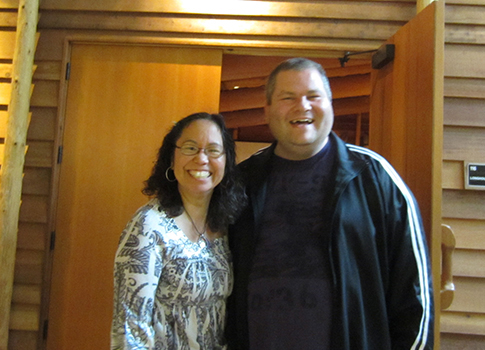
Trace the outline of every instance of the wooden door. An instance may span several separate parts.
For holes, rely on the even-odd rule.
[[[169,48],[149,46],[73,44],[71,52],[71,74],[68,84],[65,123],[63,127],[63,159],[61,163],[56,228],[56,245],[54,253],[49,315],[48,350],[109,349],[110,330],[113,302],[113,276],[114,256],[121,231],[133,212],[147,200],[140,192],[148,176],[163,138],[172,123],[191,113],[201,111],[218,112],[222,55],[221,50],[208,50]]]
[[[439,342],[440,279],[441,269],[441,180],[443,121],[443,95],[444,73],[443,69],[444,43],[443,35],[444,27],[444,3],[441,1],[433,2],[397,32],[388,42],[395,45],[395,60],[380,70],[373,70],[371,77],[372,91],[371,95],[369,147],[387,158],[400,174],[413,192],[419,204],[431,254],[435,295],[435,303],[437,312],[435,338]]]

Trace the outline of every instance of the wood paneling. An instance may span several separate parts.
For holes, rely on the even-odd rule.
[[[444,99],[444,125],[479,127],[485,127],[485,120],[484,116],[485,106],[485,99],[459,98],[453,98],[449,97]]]
[[[46,225],[38,223],[19,222],[19,229],[17,241],[17,248],[22,249],[34,250],[38,250],[45,251],[46,239],[45,235],[47,230]]]
[[[473,162],[485,162],[485,129],[478,128],[458,127],[444,126],[443,143],[443,159],[448,160],[465,160]]]
[[[24,170],[24,175],[22,189],[23,194],[37,195],[41,195],[48,196],[50,193],[51,168],[42,168],[26,167]]]
[[[37,343],[38,335],[36,331],[23,331],[11,330],[9,336],[9,342],[8,347],[9,349],[32,350],[37,350]]]
[[[100,2],[86,0],[73,2],[57,0],[44,0],[41,5],[41,9],[100,11],[110,11],[114,8],[121,13],[128,12],[166,13],[176,14],[244,16],[263,17],[302,17],[369,20],[384,20],[407,21],[415,15],[415,4],[406,0],[388,2],[370,1],[363,2],[349,1],[327,1],[323,4],[299,2],[295,3],[289,2],[253,1],[254,2],[238,1],[228,3],[215,1],[207,1],[203,4],[189,1],[165,2],[135,2],[128,0],[107,0]]]
[[[477,78],[485,78],[485,60],[482,59],[485,57],[485,47],[478,45],[468,45],[446,44],[445,75],[445,77]],[[460,61],[460,65],[456,63]]]
[[[36,60],[37,68],[32,79],[37,80],[60,80],[62,71],[61,62],[57,61],[42,61]]]
[[[0,14],[0,22],[2,25],[3,26],[7,27],[11,27],[15,28],[17,24],[17,13],[15,12],[7,12],[1,11]]]
[[[25,304],[40,305],[41,299],[41,289],[40,285],[24,284],[16,284],[13,289],[12,302],[21,304]]]
[[[444,85],[444,97],[455,97],[474,98],[485,99],[485,86],[482,79],[466,78],[445,78]]]
[[[31,106],[40,107],[58,107],[59,81],[43,80],[39,80],[34,82],[35,88],[32,95],[31,100]]]
[[[474,277],[485,278],[485,250],[483,246],[482,250],[468,250],[458,249],[454,251],[453,256],[453,275],[463,277]]]
[[[48,197],[46,196],[22,195],[22,202],[20,210],[20,221],[26,222],[37,223],[47,223],[48,215]]]
[[[15,39],[16,35],[15,31],[7,31],[3,30],[5,31],[0,31],[0,43],[2,43],[2,45],[0,45],[0,59],[12,59],[15,46]]]
[[[1,63],[0,66],[0,78],[6,79],[5,78],[11,79],[12,67],[12,65],[11,64]]]
[[[262,86],[257,88],[249,89],[241,89],[229,91],[221,91],[219,110],[221,113],[241,110],[244,109],[249,109],[262,108],[265,104],[265,100],[264,89]]]
[[[445,218],[451,218],[474,219],[485,220],[485,196],[483,191],[474,191],[444,190],[443,193],[442,216]]]
[[[10,329],[16,330],[31,331],[35,331],[39,329],[39,317],[38,319],[39,311],[39,306],[35,305],[25,304],[13,304],[11,309],[10,320]]]
[[[464,189],[464,161],[444,161],[442,166],[442,189]]]
[[[25,161],[25,166],[38,167],[51,167],[54,155],[54,151],[53,147],[54,143],[50,141],[28,141],[28,148]]]
[[[469,278],[454,276],[455,292],[454,298],[452,303],[448,310],[451,311],[478,313],[485,313],[485,298],[483,297],[485,294],[485,283],[484,279],[478,278]]]
[[[57,115],[57,108],[51,108],[31,107],[32,115],[29,130],[27,137],[29,141],[54,141],[55,135],[55,131]]]
[[[476,25],[474,26],[452,25],[447,25],[446,27],[445,34],[446,42],[451,43],[457,43],[478,44],[482,45],[485,44],[485,27]]]
[[[485,342],[485,337],[481,336],[467,335],[453,335],[445,333],[441,335],[441,340],[443,345],[440,350],[482,350]]]
[[[452,227],[455,234],[456,242],[456,249],[476,249],[485,250],[485,220],[474,220],[458,219],[444,218],[443,223],[448,225]]]
[[[15,284],[34,284],[41,285],[43,278],[43,270],[44,254],[42,251],[22,249],[17,249],[16,256],[15,272],[14,274]]]
[[[474,339],[485,340],[485,337],[472,337],[473,334],[485,336],[485,315],[477,313],[453,312],[446,311],[442,313],[441,322],[441,331],[444,333],[460,333],[467,334],[469,338],[456,337],[464,342],[470,339]],[[449,335],[446,340],[447,345],[443,344],[442,349],[444,348],[456,350],[461,348],[456,348],[448,347],[450,343],[453,344],[453,339],[457,339],[453,336]],[[477,349],[484,349],[483,348],[475,348]]]
[[[485,25],[485,8],[478,6],[458,6],[449,4],[446,8],[445,17],[446,23],[461,24],[474,25],[472,24]],[[447,0],[447,4],[449,3]]]
[[[284,19],[268,19],[264,17],[258,20],[239,18],[229,19],[224,17],[220,18],[201,18],[169,17],[158,15],[143,15],[143,22],[129,13],[119,13],[115,15],[107,13],[97,13],[87,12],[83,14],[66,12],[60,17],[58,12],[43,11],[38,24],[42,27],[63,29],[106,30],[118,30],[138,32],[143,31],[194,34],[202,33],[206,34],[243,35],[271,36],[294,37],[322,37],[329,36],[333,38],[348,38],[374,40],[384,40],[394,34],[406,21],[399,22],[377,21],[370,24],[364,21],[349,19],[340,22],[332,19],[315,20],[311,22],[303,21],[290,22]]]

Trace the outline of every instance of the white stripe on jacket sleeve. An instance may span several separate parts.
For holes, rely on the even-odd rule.
[[[429,325],[431,316],[431,299],[429,287],[429,276],[427,264],[426,253],[425,236],[421,230],[420,219],[418,214],[414,197],[402,179],[396,171],[385,158],[374,152],[365,148],[353,145],[347,144],[348,149],[355,152],[367,155],[378,161],[402,193],[408,206],[408,216],[414,255],[416,260],[421,288],[420,293],[423,305],[423,314],[421,319],[419,332],[411,349],[413,350],[418,349],[422,350],[426,346],[429,329]]]

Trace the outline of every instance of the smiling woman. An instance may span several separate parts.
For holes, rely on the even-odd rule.
[[[235,145],[224,124],[222,116],[205,113],[195,113],[177,122],[165,137],[151,176],[146,182],[144,193],[153,197],[147,204],[139,209],[127,225],[122,234],[115,261],[115,284],[114,307],[111,341],[112,349],[147,347],[166,348],[183,348],[195,344],[204,349],[226,349],[224,336],[226,299],[232,290],[233,278],[231,261],[226,232],[245,202],[245,194],[236,174],[235,159]]]

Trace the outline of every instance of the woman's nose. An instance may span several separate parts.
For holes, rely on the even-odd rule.
[[[205,152],[205,150],[204,148],[200,148],[197,154],[195,155],[194,160],[201,163],[207,163],[209,158]]]

